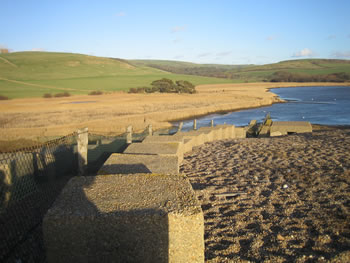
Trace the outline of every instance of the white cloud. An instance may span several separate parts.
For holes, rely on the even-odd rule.
[[[184,26],[176,26],[170,30],[172,31],[170,32],[174,33],[181,32],[181,31],[185,31],[186,27]]]
[[[210,52],[204,52],[197,55],[198,58],[205,57],[212,55],[212,53]]]
[[[336,39],[336,35],[328,35],[330,36],[326,36],[328,37],[325,39],[330,40]]]
[[[122,17],[126,16],[126,13],[124,12],[120,12],[115,15],[118,17]]]
[[[229,55],[233,52],[231,51],[223,51],[225,52],[220,52],[215,55],[218,57],[224,57]]]
[[[337,51],[339,52],[335,52],[331,55],[334,57],[339,58],[350,58],[350,51],[345,52],[341,52]]]
[[[297,52],[296,52],[291,56],[293,57],[312,57],[316,55],[316,53],[310,49],[309,48],[305,48]]]

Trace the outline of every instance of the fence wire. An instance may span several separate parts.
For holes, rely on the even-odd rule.
[[[77,140],[78,133],[73,133],[64,137],[50,141],[42,145],[20,149],[15,151],[0,153],[0,262],[12,263],[33,262],[46,262],[45,249],[43,239],[42,222],[45,214],[70,178],[77,174],[78,165]],[[88,153],[88,175],[95,175],[100,168],[112,153],[122,153],[127,146],[126,139],[126,133],[117,136],[113,135],[104,135],[89,132]],[[149,133],[148,128],[140,133],[133,133],[133,142],[142,142]],[[169,134],[167,130],[157,132],[157,134]]]
[[[0,153],[0,262],[45,262],[45,257],[42,233],[42,227],[41,223],[46,212],[48,210],[63,187],[72,175],[76,174],[77,166],[77,151],[76,140],[77,134],[74,133],[67,136],[51,141],[39,146],[26,148],[10,152]]]

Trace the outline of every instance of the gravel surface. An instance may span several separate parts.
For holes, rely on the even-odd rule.
[[[189,177],[203,210],[205,219],[205,262],[350,262],[350,128],[337,129],[324,127],[309,134],[292,135],[272,138],[253,138],[219,141],[194,148],[192,152],[185,155],[180,171]]]

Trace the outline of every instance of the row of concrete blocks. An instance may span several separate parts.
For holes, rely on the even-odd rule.
[[[134,143],[130,144],[123,154],[112,154],[101,168],[98,174],[103,175],[103,174],[148,173],[177,174],[179,173],[179,167],[182,162],[184,154],[191,151],[193,147],[199,146],[207,142],[211,142],[217,140],[239,138],[245,138],[246,134],[244,128],[238,128],[232,125],[219,125],[214,127],[203,127],[197,130],[186,132],[179,132],[173,135],[153,136],[146,137],[142,143]]]
[[[100,176],[92,177],[75,177],[66,186],[45,217],[43,223],[44,239],[49,262],[179,262],[204,262],[204,218],[202,210],[190,183],[187,178],[179,174],[179,165],[182,161],[184,153],[191,151],[193,147],[216,140],[245,137],[244,129],[225,125],[212,128],[202,128],[197,131],[181,132],[171,136],[149,136],[141,143],[132,143],[123,154],[113,154],[106,162],[99,172]]]

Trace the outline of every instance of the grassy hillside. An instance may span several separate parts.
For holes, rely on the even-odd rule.
[[[133,65],[138,66],[146,66],[178,74],[183,74],[214,77],[227,78],[223,73],[233,70],[239,70],[243,68],[247,68],[255,65],[233,65],[211,64],[199,64],[187,62],[178,61],[158,60],[129,60],[128,62]]]
[[[225,72],[229,75],[234,79],[246,80],[253,81],[269,81],[273,74],[279,71],[285,71],[291,73],[299,73],[311,75],[315,75],[317,74],[324,75],[343,72],[350,74],[350,61],[348,60],[317,59],[303,59],[301,60],[296,60],[284,61],[277,63],[251,67],[239,71],[235,70],[227,72]]]
[[[264,65],[224,65],[208,64],[204,65],[184,62],[172,61],[146,60],[131,60],[130,63],[136,65],[142,65],[164,70],[171,72],[180,72],[190,74],[206,76],[212,76],[232,79],[235,82],[246,82],[269,81],[276,72],[281,71],[285,71],[291,73],[300,73],[310,75],[318,75],[316,74],[324,75],[343,72],[349,74],[350,74],[350,60],[318,59],[302,59],[300,60],[293,60]]]
[[[221,79],[205,77],[174,74],[161,70],[141,65],[133,65],[124,60],[98,57],[77,54],[63,53],[39,52],[15,52],[17,53],[0,54],[0,95],[11,98],[32,97],[42,96],[46,93],[56,94],[57,93],[68,92],[71,94],[87,94],[92,91],[98,90],[106,92],[110,92],[122,90],[128,90],[133,87],[147,86],[154,80],[165,77],[174,80],[188,80],[196,85],[214,83],[227,83],[233,81],[226,79]]]

